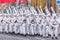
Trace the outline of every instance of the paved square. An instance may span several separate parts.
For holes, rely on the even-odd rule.
[[[17,35],[5,34],[0,34],[0,40],[53,40],[54,39],[49,38],[43,38],[38,36],[36,37],[28,36],[24,37],[24,36]],[[60,36],[59,39],[58,40],[60,40]],[[54,40],[57,40],[55,39]]]

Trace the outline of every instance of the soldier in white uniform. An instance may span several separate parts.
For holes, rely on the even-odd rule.
[[[14,19],[15,17],[14,21],[15,19],[14,25],[15,23],[14,27],[14,30],[15,34],[21,33],[20,32],[20,25],[17,21],[17,16],[15,14]]]
[[[60,30],[60,14],[58,14],[59,16],[57,16],[57,20],[59,24],[59,30]],[[59,31],[59,35],[60,35],[60,31]]]
[[[10,20],[9,29],[9,33],[10,33],[14,32],[12,31],[13,27],[13,24],[11,19],[14,17],[11,15],[10,16]]]
[[[47,37],[48,36],[47,32],[47,28],[48,26],[47,25],[46,16],[44,16],[43,20],[42,24],[43,22],[43,37]]]
[[[52,23],[50,22],[51,20],[51,16],[49,14],[46,19],[47,23],[48,21],[47,25],[48,23],[47,27],[48,25],[47,30],[48,28],[47,32],[48,30],[48,36],[51,36],[51,27]]]
[[[26,28],[25,30],[26,26],[25,22],[26,23],[27,22],[26,17],[26,16],[24,13],[22,16],[22,22],[23,20],[22,24],[23,23],[21,27],[22,29],[22,33],[25,37],[26,33]]]
[[[20,26],[19,31],[20,34],[22,34],[22,23],[23,25],[22,21],[23,22],[22,18],[23,18],[21,14],[18,14],[17,17],[17,22]]]
[[[15,23],[16,19],[14,15],[10,15],[10,21],[9,32],[14,33],[15,31],[14,26],[15,28]]]
[[[13,30],[12,25],[13,25],[11,21],[12,16],[10,15],[9,14],[10,20],[9,29],[9,33],[12,33],[12,28]]]
[[[58,38],[58,32],[59,24],[57,20],[57,16],[55,14],[53,21],[53,26],[52,24],[53,28],[53,38],[54,36],[57,40]]]
[[[3,20],[3,25],[4,23],[3,27],[5,28],[4,32],[8,33],[9,31],[9,26],[10,20],[8,15],[5,15],[4,19]]]
[[[33,20],[34,16],[32,13],[29,18],[30,22],[30,27],[29,25],[30,29],[29,31],[30,35],[34,35],[34,29],[33,31],[34,23],[34,18]]]
[[[29,15],[27,15],[25,20],[26,20],[25,26],[26,24],[25,29],[26,29],[25,32],[26,30],[26,35],[29,35],[29,25],[30,27]]]
[[[30,31],[31,21],[31,15],[28,15],[27,18],[27,32],[26,30],[27,35],[30,35]]]
[[[42,16],[40,15],[36,15],[37,27],[38,31],[37,29],[37,34],[41,36],[42,36],[42,28],[40,27],[42,27],[41,23],[42,25],[41,21],[42,23]]]
[[[33,24],[32,28],[33,26],[34,35],[38,35],[37,31],[38,31],[37,25],[36,16],[35,14],[34,17],[32,21],[30,22]]]
[[[50,29],[49,27],[49,33],[53,39],[53,20],[54,22],[53,17],[52,15],[49,23],[50,27],[49,25]]]
[[[50,27],[49,21],[50,23],[50,15],[49,15],[47,16],[46,17],[46,37],[50,36],[49,35]]]
[[[4,30],[3,25],[3,20],[4,16],[0,15],[0,32],[3,32],[3,28]]]

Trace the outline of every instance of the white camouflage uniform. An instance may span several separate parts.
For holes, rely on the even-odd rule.
[[[4,30],[7,34],[9,31],[9,29],[10,19],[11,18],[7,15],[6,14],[3,20],[3,24],[6,25],[2,27],[5,27],[5,30]]]
[[[54,20],[53,23],[53,34],[56,36],[54,37],[58,37],[58,32],[59,24],[57,20],[57,19],[56,15],[53,20]]]
[[[4,18],[1,14],[0,17],[0,32],[3,32],[3,25],[2,27],[3,23],[3,18]]]

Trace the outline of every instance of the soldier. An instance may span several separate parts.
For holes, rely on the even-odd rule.
[[[40,36],[42,37],[42,28],[43,30],[42,21],[42,15],[37,15],[37,20],[36,18],[37,24],[38,31],[37,31]]]
[[[22,28],[21,28],[23,23],[21,22],[23,21],[22,18],[23,18],[21,14],[18,14],[17,17],[17,22],[19,26],[20,24],[19,28],[20,26],[19,31],[19,33],[22,34]]]
[[[52,27],[53,23],[53,20],[54,22],[52,15],[49,23],[50,27],[49,25],[50,29],[49,27],[49,33],[53,39],[53,25]]]
[[[3,32],[3,28],[2,23],[3,25],[3,20],[4,16],[0,15],[0,32]]]
[[[33,26],[34,35],[35,35],[39,34],[37,33],[38,29],[37,26],[36,15],[34,15],[34,17],[32,21],[30,22],[35,25],[33,25],[34,27]]]
[[[17,20],[17,16],[15,15],[14,14],[15,20],[14,25],[15,23],[14,28],[15,35],[16,34],[20,33],[20,25]]]
[[[25,32],[26,34],[24,35],[29,35],[29,16],[27,15],[25,15],[25,18],[23,22],[25,26]]]
[[[29,14],[27,17],[27,32],[26,30],[27,35],[30,35],[30,31],[31,21],[31,16]]]
[[[34,24],[34,18],[33,20],[34,16],[35,15],[31,14],[29,20],[30,18],[30,31],[29,29],[30,33],[29,31],[30,35],[34,35],[34,28],[33,30]]]
[[[52,24],[53,28],[53,37],[55,37],[55,39],[58,39],[58,32],[59,24],[57,20],[57,16],[55,14],[53,20],[53,26]]]
[[[48,28],[47,27],[48,31],[47,29],[48,33],[48,36],[51,36],[50,32],[51,34],[51,27],[52,23],[50,22],[51,20],[51,16],[49,14],[46,19],[47,20],[47,24]]]
[[[15,28],[15,23],[16,19],[14,15],[10,15],[10,24],[9,29],[10,27],[9,32],[13,32],[14,34],[15,31],[14,26]]]
[[[57,20],[59,24],[59,30],[60,30],[60,15],[58,13]],[[59,35],[60,35],[60,31],[59,31]]]
[[[49,32],[50,30],[50,17],[52,16],[49,15],[47,16],[46,17],[46,37],[50,36]]]
[[[47,27],[49,27],[45,25],[47,25],[46,17],[45,15],[42,21],[43,27],[43,37],[47,37],[48,36],[47,33]]]
[[[11,21],[12,16],[10,15],[9,14],[10,20],[9,29],[9,33],[12,33],[12,25],[13,25]]]
[[[3,18],[4,23],[5,27],[4,25],[5,29],[4,31],[7,33],[9,32],[9,28],[10,20],[8,15],[5,15],[4,20]]]
[[[13,15],[10,15],[10,22],[9,29],[9,33],[13,33],[13,23],[11,19],[13,18]]]
[[[22,16],[22,22],[23,20],[22,24],[23,23],[21,27],[22,29],[22,33],[25,37],[26,35],[26,31],[25,27],[26,29],[26,24],[24,23],[27,23],[26,16],[24,13]]]

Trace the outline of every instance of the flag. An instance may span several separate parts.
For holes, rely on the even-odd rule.
[[[0,0],[0,4],[9,4],[13,2],[14,2],[15,4],[16,0]],[[18,4],[19,2],[23,2],[21,3],[26,4],[27,1],[25,0],[19,0]]]
[[[0,4],[9,4],[13,2],[16,2],[16,0],[0,0]]]

